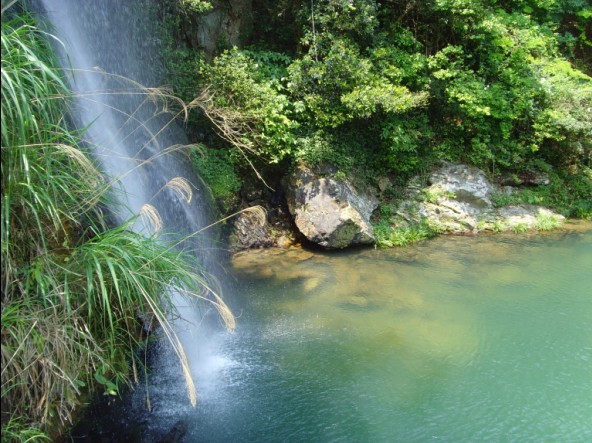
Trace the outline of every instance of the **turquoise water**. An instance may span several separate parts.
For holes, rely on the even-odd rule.
[[[217,408],[198,419],[187,441],[199,436],[210,441],[446,441],[450,442],[489,441],[592,441],[592,231],[525,237],[510,236],[444,237],[401,250],[347,252],[334,254],[262,252],[246,254],[235,262],[240,272],[244,310],[238,322],[246,325],[226,346],[232,362],[223,370],[226,383],[218,387]]]
[[[238,332],[205,338],[196,335],[198,404],[196,410],[189,407],[174,356],[151,377],[152,413],[141,416],[145,427],[137,441],[168,441],[163,435],[175,424],[180,428],[185,442],[592,442],[592,225],[582,229],[544,235],[501,235],[462,237],[442,237],[403,249],[350,251],[327,254],[298,251],[257,251],[239,255],[234,261],[238,299],[233,308],[238,317]],[[137,400],[132,411],[141,409],[143,401]]]

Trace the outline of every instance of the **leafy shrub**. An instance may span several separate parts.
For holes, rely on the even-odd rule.
[[[333,128],[355,119],[367,119],[379,112],[390,113],[402,113],[425,103],[426,96],[424,92],[413,93],[394,76],[383,76],[369,57],[365,57],[357,47],[348,40],[335,38],[331,42],[325,54],[308,54],[293,63],[289,68],[290,78],[289,88],[293,98],[304,103],[315,126]]]
[[[204,68],[204,75],[208,85],[207,98],[204,102],[202,108],[217,130],[221,137],[227,140],[234,147],[246,154],[261,156],[270,161],[276,163],[292,152],[294,141],[293,130],[298,126],[291,116],[297,111],[283,92],[283,87],[279,79],[273,76],[280,69],[267,65],[260,66],[256,61],[252,52],[244,52],[236,49],[225,52],[215,59],[212,65]],[[279,61],[284,64],[285,58],[268,56],[266,60],[270,63]],[[259,53],[256,58],[260,61],[264,58]]]
[[[385,117],[380,126],[380,138],[384,146],[384,153],[381,160],[387,167],[389,171],[409,175],[415,173],[425,165],[428,154],[427,146],[429,144],[432,133],[428,120],[427,115],[411,113],[407,115]]]
[[[234,163],[227,150],[222,150],[206,149],[204,148],[195,150],[192,157],[196,169],[207,184],[216,200],[220,205],[223,212],[228,212],[238,201],[238,196],[242,183],[235,170]]]
[[[582,164],[592,166],[592,112],[592,79],[581,72],[575,70],[565,61],[554,60],[542,63],[539,67],[540,80],[546,94],[546,106],[539,114],[533,126],[536,131],[535,136],[539,139],[547,142],[542,153],[549,162],[561,166]]]

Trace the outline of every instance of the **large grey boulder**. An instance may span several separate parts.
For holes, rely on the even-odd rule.
[[[492,206],[491,197],[494,191],[494,187],[489,181],[484,172],[475,167],[462,164],[450,163],[445,163],[442,167],[435,171],[430,176],[429,181],[431,185],[429,191],[440,194],[453,196],[457,202],[464,203],[473,208],[486,208]]]
[[[375,239],[372,227],[369,221],[371,214],[378,205],[378,200],[372,195],[355,188],[348,180],[330,176],[322,176],[317,172],[301,166],[287,179],[286,194],[288,206],[298,229],[306,238],[312,242],[329,249],[339,249],[355,245],[373,244]]]
[[[429,186],[424,191],[424,201],[420,204],[419,213],[441,229],[453,232],[472,230],[476,229],[480,222],[493,220],[493,207],[491,199],[494,192],[494,188],[487,178],[483,171],[475,167],[462,164],[450,163],[444,163],[442,167],[433,172],[429,178]]]
[[[513,192],[513,188],[506,186],[500,189],[490,182],[484,172],[475,167],[462,164],[445,162],[442,166],[430,174],[427,186],[423,187],[416,182],[411,182],[407,191],[407,197],[398,207],[395,225],[403,226],[427,221],[430,225],[441,231],[456,233],[473,232],[484,230],[531,229],[539,229],[550,221],[560,222],[565,218],[544,207],[532,205],[518,205],[501,208],[494,207],[492,200],[495,194]]]

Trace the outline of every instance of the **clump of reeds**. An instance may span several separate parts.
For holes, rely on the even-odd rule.
[[[157,318],[183,362],[187,362],[183,350],[168,322],[174,309],[166,296],[173,291],[208,300],[217,308],[230,328],[235,325],[232,315],[210,283],[197,270],[195,260],[175,248],[132,232],[128,225],[111,228],[106,225],[102,211],[109,187],[96,167],[79,147],[77,135],[66,129],[68,89],[62,79],[44,35],[28,17],[8,22],[2,19],[2,103],[1,107],[2,171],[1,253],[2,265],[2,323],[1,380],[3,440],[41,441],[48,436],[42,433],[70,422],[81,392],[98,383],[103,384],[106,392],[115,393],[120,385],[129,381],[140,326],[139,318]],[[191,200],[191,188],[179,178],[168,185],[184,199]],[[154,208],[147,208],[141,215],[158,224],[158,214]],[[184,364],[191,400],[195,403],[195,391],[188,369]]]

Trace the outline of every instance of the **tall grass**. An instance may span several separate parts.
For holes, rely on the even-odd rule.
[[[2,102],[1,106],[2,172],[1,252],[2,256],[2,324],[1,379],[3,440],[42,441],[44,434],[69,424],[82,392],[101,383],[107,392],[113,393],[135,373],[133,355],[142,326],[140,318],[155,318],[171,341],[182,362],[186,362],[184,351],[168,322],[175,310],[166,296],[174,291],[213,303],[231,329],[234,319],[213,287],[196,269],[194,259],[172,247],[128,230],[132,223],[114,228],[107,227],[102,211],[110,189],[100,172],[80,148],[77,134],[65,129],[69,93],[44,35],[27,16],[5,21],[2,17]],[[195,390],[188,370],[184,364],[191,402],[195,403]],[[182,194],[187,192],[181,181],[171,184]]]

